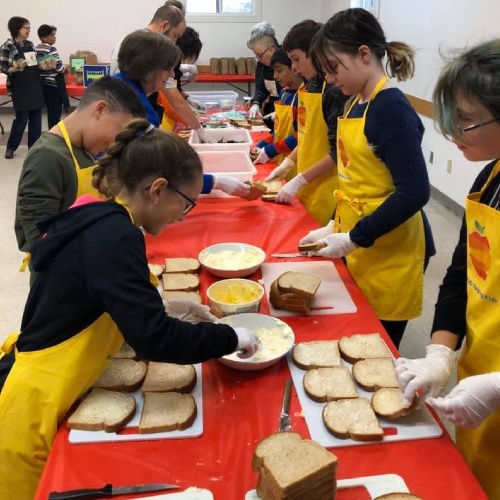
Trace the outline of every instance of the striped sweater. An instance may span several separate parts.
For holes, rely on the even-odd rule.
[[[56,47],[45,43],[41,43],[35,47],[38,64],[40,69],[42,84],[48,86],[57,87],[56,79],[57,73],[64,73],[65,67],[59,55]]]

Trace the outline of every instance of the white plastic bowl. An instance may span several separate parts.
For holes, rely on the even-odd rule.
[[[224,278],[240,278],[250,275],[256,271],[264,261],[266,257],[265,252],[259,247],[244,243],[230,242],[215,244],[210,246],[201,251],[198,258],[202,266],[216,276]]]
[[[257,313],[264,293],[264,288],[258,283],[254,281],[240,278],[225,279],[212,284],[207,290],[207,297],[209,301],[210,308],[212,313],[219,318],[235,314],[250,313]],[[248,291],[252,291],[255,296],[252,300],[232,302],[222,300],[222,298],[226,299],[232,286],[236,288],[231,289],[237,294],[241,287]]]
[[[293,330],[284,322],[276,318],[267,315],[247,313],[249,314],[239,314],[222,318],[215,322],[227,324],[233,327],[243,327],[252,331],[259,337],[259,330],[265,329],[269,331],[273,331],[273,335],[267,335],[266,338],[262,338],[261,348],[250,358],[244,359],[239,358],[236,353],[225,356],[218,359],[222,364],[235,369],[247,371],[252,371],[264,369],[276,363],[288,353],[292,348],[295,342],[295,338]],[[274,335],[278,335],[280,340],[277,346],[270,342]]]

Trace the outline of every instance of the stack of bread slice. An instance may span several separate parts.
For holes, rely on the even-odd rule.
[[[287,271],[279,276],[270,286],[269,299],[272,306],[276,309],[281,309],[304,314],[308,313],[309,309],[321,283],[321,279],[317,276],[308,273]]]
[[[257,493],[262,500],[276,500],[280,499],[295,500],[331,500],[335,498],[336,492],[336,476],[337,458],[316,442],[311,440],[303,439],[299,434],[292,432],[282,432],[273,434],[263,439],[257,446],[254,452],[252,463],[253,470],[259,474],[257,489]]]
[[[162,278],[163,286],[164,290],[163,294],[163,298],[166,302],[174,300],[188,300],[202,304],[202,299],[199,293],[200,282],[197,274],[200,270],[200,262],[194,258],[167,258],[165,261],[165,269]]]

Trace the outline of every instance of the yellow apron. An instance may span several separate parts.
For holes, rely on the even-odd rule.
[[[174,131],[176,123],[179,119],[173,108],[162,90],[158,91],[158,103],[162,106],[164,110],[161,124],[160,125],[160,129],[170,132]]]
[[[495,265],[495,256],[500,258],[500,211],[480,203],[480,198],[492,179],[500,173],[500,162],[497,162],[488,181],[479,193],[474,193],[468,196],[466,204],[467,250],[467,336],[458,365],[458,379],[461,380],[467,377],[496,371],[500,371],[500,338],[499,333],[500,268]],[[475,429],[456,428],[457,445],[487,494],[490,500],[500,500],[500,479],[498,474],[500,461],[500,410],[497,410]]]
[[[322,106],[322,99],[326,83],[325,81],[322,93],[308,93],[302,84],[297,93],[298,97],[298,139],[297,172],[304,173],[329,154],[330,148],[328,140],[328,127],[323,117]],[[308,211],[322,226],[326,225],[331,218],[336,206],[336,201],[332,193],[338,186],[338,180],[335,173],[327,172],[307,184],[299,190],[297,195]]]
[[[276,142],[285,139],[296,132],[293,126],[293,103],[297,97],[297,92],[294,97],[294,100],[291,105],[284,104],[280,101],[275,102],[274,138],[274,142]],[[274,160],[278,166],[290,153],[284,153],[277,156]],[[286,176],[287,181],[291,180],[296,174],[296,168],[293,168]]]
[[[394,230],[377,239],[371,248],[359,248],[346,257],[349,270],[377,315],[379,319],[396,321],[405,320],[419,316],[422,308],[425,241],[423,221],[421,214],[417,213]],[[373,213],[395,190],[391,175],[387,167],[376,157],[367,141],[364,131],[367,112],[371,101],[388,80],[385,76],[376,86],[366,107],[363,117],[357,118],[347,118],[353,106],[358,100],[357,96],[347,112],[338,122],[337,138],[339,190],[335,191],[334,195],[338,200],[336,215],[336,231],[349,232],[357,222]]]

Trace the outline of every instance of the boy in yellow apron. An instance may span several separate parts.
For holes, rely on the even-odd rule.
[[[456,443],[490,499],[500,500],[500,477],[498,473],[500,461],[500,272],[498,264],[500,252],[500,119],[498,112],[500,101],[500,39],[495,39],[480,44],[462,53],[446,64],[439,77],[434,93],[434,102],[437,115],[436,119],[442,133],[456,144],[468,160],[475,161],[494,160],[484,168],[475,181],[466,201],[464,222],[451,264],[440,288],[432,330],[432,339],[424,359],[399,359],[397,370],[409,406],[417,390],[422,391],[421,399],[429,402],[446,419],[456,424]],[[454,352],[465,340],[458,362],[458,384],[445,398],[437,398],[447,387],[455,358]]]
[[[12,366],[7,376],[1,380],[0,409],[0,499],[32,500],[59,423],[75,401],[85,393],[110,364],[109,357],[116,353],[124,338],[142,359],[184,364],[201,362],[243,349],[243,358],[252,355],[258,346],[255,336],[248,330],[204,322],[193,324],[167,316],[161,297],[150,280],[145,251],[144,235],[139,226],[151,234],[158,234],[169,224],[183,219],[194,206],[202,184],[202,168],[198,155],[180,138],[157,130],[144,119],[135,119],[128,124],[94,170],[93,184],[109,201],[89,203],[62,212],[40,224],[44,237],[33,247],[33,265],[39,276],[30,291],[23,317],[20,334],[12,334],[0,348],[0,373],[4,374],[3,364],[9,362]]]
[[[283,48],[279,48],[272,55],[270,64],[274,71],[274,76],[275,80],[282,88],[280,95],[280,100],[275,102],[274,121],[274,132],[271,133],[256,145],[257,158],[254,162],[255,164],[266,163],[273,159],[276,164],[280,165],[285,158],[294,150],[297,145],[297,90],[302,85],[302,80],[298,74],[291,67],[291,62]],[[291,169],[285,178],[288,180],[292,179],[296,173],[295,169]]]
[[[337,140],[338,188],[333,194],[338,201],[335,219],[322,229],[314,231],[301,240],[301,244],[320,240],[328,246],[312,254],[334,258],[345,257],[348,268],[396,346],[398,346],[408,320],[421,315],[424,268],[433,248],[429,229],[427,241],[421,209],[428,201],[430,189],[426,166],[421,147],[423,126],[418,116],[400,90],[387,87],[388,80],[381,59],[387,54],[392,74],[403,80],[413,75],[413,50],[402,42],[386,42],[382,29],[373,15],[362,9],[350,9],[336,14],[324,25],[311,52],[317,66],[327,74],[329,79],[345,93],[354,95],[338,123]],[[404,53],[403,61],[394,62]]]
[[[275,200],[279,203],[291,203],[296,194],[308,211],[320,225],[326,224],[333,214],[336,204],[333,192],[338,185],[335,162],[331,156],[336,147],[335,143],[337,119],[342,113],[346,97],[332,85],[326,83],[313,67],[308,56],[311,43],[322,24],[307,20],[293,26],[284,39],[283,46],[292,62],[292,66],[307,82],[297,91],[298,101],[298,144],[296,149],[268,178],[285,178],[296,161],[297,175],[282,188]],[[317,173],[314,179],[308,179],[309,171],[313,170]]]

